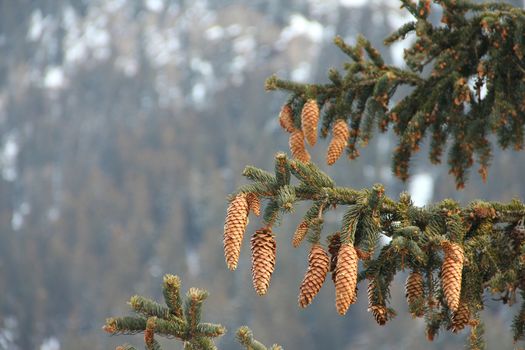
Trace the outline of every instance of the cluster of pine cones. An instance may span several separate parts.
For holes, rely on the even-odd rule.
[[[289,142],[290,149],[293,157],[298,160],[305,163],[310,161],[310,155],[305,146],[305,138],[309,145],[314,146],[317,140],[317,132],[320,112],[316,99],[308,99],[304,105],[301,112],[301,129],[297,129],[294,124],[293,115],[293,111],[290,105],[283,106],[279,115],[279,121],[282,128],[286,131],[290,133]],[[340,157],[348,143],[349,133],[348,125],[344,119],[337,119],[334,124],[332,131],[332,138],[329,145],[327,153],[327,161],[328,165],[334,164]]]
[[[329,272],[331,272],[336,291],[335,302],[338,313],[344,315],[357,298],[358,260],[370,258],[364,255],[350,243],[342,242],[339,232],[328,237],[328,251],[318,242],[311,244],[307,270],[299,289],[298,304],[304,308],[309,305],[320,290]],[[447,241],[442,244],[444,255],[441,271],[442,288],[447,306],[453,312],[451,329],[455,332],[463,329],[471,320],[468,305],[460,302],[462,273],[464,257],[463,249],[459,244]],[[260,199],[255,193],[239,193],[233,199],[228,207],[224,230],[224,246],[225,258],[228,268],[233,270],[237,267],[243,238],[248,221],[249,211],[260,216]],[[255,231],[251,239],[252,269],[252,278],[255,291],[260,295],[266,295],[275,266],[276,256],[276,242],[270,226]],[[413,271],[408,277],[406,283],[406,298],[413,317],[422,317],[424,312],[425,294],[423,275],[417,271]],[[371,278],[368,287],[369,310],[379,325],[384,325],[392,314],[383,301],[377,302],[377,282]],[[292,238],[292,245],[297,248],[307,235],[309,227],[308,222],[300,222]],[[428,298],[429,308],[433,302],[433,298]],[[429,339],[433,338],[432,334],[428,334]]]

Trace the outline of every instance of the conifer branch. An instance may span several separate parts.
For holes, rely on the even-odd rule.
[[[415,33],[416,41],[405,52],[405,62],[408,68],[401,68],[386,64],[378,51],[361,35],[355,45],[346,44],[340,36],[333,41],[349,58],[342,73],[332,68],[327,72],[331,83],[319,84],[302,84],[272,76],[266,80],[266,90],[284,90],[290,93],[285,108],[297,131],[304,128],[302,117],[306,107],[311,111],[313,101],[317,103],[316,109],[321,111],[321,137],[327,137],[330,129],[335,128],[336,121],[344,121],[350,128],[347,138],[346,147],[349,159],[359,156],[358,144],[366,145],[376,129],[382,133],[392,127],[400,142],[394,151],[392,168],[397,177],[406,180],[409,175],[409,162],[413,154],[418,152],[426,136],[430,138],[430,161],[439,163],[450,140],[448,159],[450,172],[455,178],[457,187],[462,189],[467,179],[468,171],[477,158],[480,176],[486,179],[492,156],[491,135],[495,135],[500,148],[524,149],[525,101],[525,11],[502,3],[476,4],[470,1],[434,0],[442,11],[441,24],[435,25],[429,19],[431,0],[421,0],[416,3],[406,0],[401,3],[414,17],[414,21],[405,24],[384,40],[386,46]],[[401,86],[410,87],[410,92],[399,101],[392,99]],[[328,159],[330,166],[338,158],[332,149]],[[309,159],[301,156],[304,152],[298,152],[297,159],[304,161]],[[301,141],[295,138],[294,145]],[[310,121],[307,128],[312,130]],[[308,140],[313,145],[316,140]]]
[[[336,208],[347,208],[337,234],[327,235],[328,250],[332,256],[332,270],[338,293],[337,308],[342,315],[354,301],[355,292],[344,288],[355,289],[355,281],[369,280],[369,309],[381,326],[395,315],[395,310],[389,306],[391,283],[398,272],[408,269],[418,272],[417,279],[410,287],[409,309],[416,316],[425,316],[427,324],[427,337],[432,340],[441,329],[457,332],[474,323],[469,315],[477,315],[484,305],[483,293],[489,293],[510,305],[517,290],[525,291],[525,204],[517,200],[507,203],[475,201],[463,206],[449,199],[424,207],[415,206],[407,193],[402,193],[398,201],[385,196],[383,186],[378,184],[369,189],[357,190],[339,186],[312,163],[305,164],[279,153],[276,157],[275,174],[270,176],[263,170],[249,166],[250,179],[255,183],[251,186],[243,186],[230,197],[247,196],[247,189],[255,190],[251,195],[267,200],[272,216],[265,220],[263,229],[270,232],[277,223],[272,217],[293,211],[299,201],[312,203],[291,242],[296,247],[308,232],[308,241],[316,245],[322,242],[324,214]],[[315,263],[323,266],[315,283],[304,289],[302,307],[309,303],[322,283],[327,258],[318,258]],[[522,310],[513,325],[515,339],[522,339],[525,320]],[[473,348],[480,348],[482,331],[480,327],[472,330],[470,341]],[[357,263],[353,257],[355,253],[363,263],[363,269],[355,276]],[[343,262],[338,261],[339,247],[344,247],[345,255]],[[289,170],[291,178],[284,184],[273,179],[286,177]],[[378,240],[381,236],[391,238],[388,243],[381,245]],[[258,262],[259,266],[274,265],[273,261]],[[346,273],[338,282],[338,271]],[[265,191],[256,192],[259,187]]]

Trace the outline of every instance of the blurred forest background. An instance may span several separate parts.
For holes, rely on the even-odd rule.
[[[162,274],[173,273],[182,276],[184,291],[192,285],[211,291],[204,319],[228,326],[229,332],[217,343],[220,349],[236,349],[233,333],[239,325],[248,324],[263,343],[280,343],[287,349],[458,349],[467,333],[440,335],[432,344],[425,341],[423,321],[410,319],[404,299],[404,276],[399,276],[392,300],[400,315],[381,329],[366,311],[366,288],[361,287],[358,302],[344,318],[335,312],[333,288],[329,282],[309,309],[300,310],[295,299],[307,264],[305,248],[292,251],[290,238],[304,208],[300,208],[277,229],[278,265],[267,297],[257,297],[251,286],[249,250],[245,242],[238,271],[230,273],[225,266],[222,249],[222,234],[227,194],[245,182],[240,173],[247,163],[272,170],[274,152],[288,150],[287,137],[278,127],[277,115],[286,95],[264,92],[264,79],[273,73],[300,81],[325,81],[329,66],[340,67],[345,58],[330,42],[336,33],[352,42],[359,32],[369,38],[391,63],[402,64],[403,43],[385,49],[381,39],[409,18],[396,0],[228,0],[0,0],[0,349],[109,349],[125,342],[141,344],[140,338],[109,337],[100,329],[106,317],[128,313],[126,302],[133,293],[161,299]],[[457,192],[445,166],[430,166],[424,150],[412,164],[412,180],[403,185],[390,172],[390,151],[396,141],[388,134],[374,138],[357,161],[340,160],[329,172],[339,184],[360,188],[383,182],[391,197],[408,188],[419,205],[449,197],[465,202],[475,199],[508,200],[514,197],[525,198],[525,158],[522,152],[496,151],[487,185],[473,172],[465,190]],[[512,348],[510,321],[517,310],[491,305],[483,312],[487,327],[488,348]],[[313,151],[314,161],[324,166],[325,141]],[[259,220],[252,220],[248,231],[256,229]],[[523,7],[522,0],[512,3]]]

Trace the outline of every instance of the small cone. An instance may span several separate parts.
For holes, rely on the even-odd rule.
[[[328,250],[331,256],[330,269],[329,271],[332,272],[332,279],[335,284],[336,278],[336,272],[337,258],[338,254],[341,244],[341,237],[339,232],[338,232],[328,237],[329,243]]]
[[[310,155],[305,147],[304,140],[304,135],[302,130],[295,129],[291,134],[289,140],[289,145],[293,158],[305,163],[310,161]]]
[[[319,117],[319,108],[315,99],[309,99],[304,105],[302,110],[301,117],[301,126],[307,141],[311,146],[314,146],[317,140],[317,132]]]
[[[339,250],[336,268],[336,280],[335,284],[336,294],[336,308],[340,315],[345,315],[350,305],[356,301],[357,271],[358,273],[358,258],[354,246],[349,244],[342,244]]]
[[[292,247],[297,248],[301,243],[305,237],[308,231],[309,226],[307,222],[306,221],[302,221],[297,227],[294,234],[292,238]]]
[[[446,241],[442,244],[445,255],[442,266],[441,277],[443,290],[449,309],[454,312],[458,311],[461,289],[462,272],[463,266],[464,254],[463,249],[459,244]]]
[[[421,301],[424,296],[424,284],[422,275],[418,272],[412,272],[408,277],[405,284],[407,302],[409,306],[413,305]],[[422,307],[412,314],[415,317],[422,317],[425,312]]]
[[[335,123],[332,132],[332,139],[329,145],[327,153],[327,164],[330,165],[334,164],[338,160],[348,143],[349,134],[349,130],[346,121],[339,118]]]
[[[281,127],[286,131],[290,133],[294,132],[295,126],[294,128],[293,114],[292,107],[291,109],[290,105],[286,104],[282,108],[279,115],[279,122]]]
[[[467,324],[469,323],[470,319],[470,312],[467,304],[463,302],[462,301],[459,306],[457,311],[453,313],[452,320],[451,330],[455,333],[456,333],[464,329]]]
[[[313,244],[309,256],[309,264],[308,269],[302,282],[300,287],[300,291],[298,299],[299,305],[303,308],[307,307],[320,290],[328,272],[330,263],[330,259],[325,251],[320,244]]]
[[[270,228],[263,228],[256,231],[252,237],[251,241],[252,261],[252,279],[254,288],[258,295],[265,295],[270,283],[271,276],[274,270],[276,257],[276,243],[274,237]]]
[[[249,209],[251,211],[257,216],[260,216],[261,212],[260,211],[260,200],[258,196],[256,194],[252,193],[248,193],[246,197]]]
[[[387,309],[385,305],[376,304],[375,301],[375,296],[374,296],[376,288],[377,288],[375,280],[370,280],[368,286],[367,290],[368,298],[368,311],[372,313],[377,323],[382,326],[387,322],[388,318],[388,314]]]
[[[223,238],[225,258],[227,265],[230,270],[235,270],[238,262],[242,241],[247,224],[248,210],[248,204],[245,193],[240,193],[232,200],[227,210],[227,214],[224,227],[224,240]]]

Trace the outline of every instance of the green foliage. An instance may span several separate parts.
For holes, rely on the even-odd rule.
[[[494,133],[501,148],[523,149],[524,145],[523,129],[525,122],[525,47],[524,43],[525,11],[502,3],[476,4],[470,1],[434,0],[442,11],[441,25],[430,22],[431,0],[421,0],[416,3],[406,0],[402,5],[414,16],[414,21],[405,24],[384,40],[387,46],[413,33],[416,39],[410,48],[404,51],[407,69],[386,65],[380,53],[361,35],[354,46],[345,43],[341,37],[335,37],[334,42],[349,58],[342,73],[332,68],[329,72],[330,84],[299,84],[272,76],[265,82],[268,90],[285,90],[291,93],[288,103],[297,117],[306,99],[315,97],[322,111],[322,124],[321,135],[325,137],[336,118],[347,120],[351,128],[347,149],[350,159],[358,156],[357,143],[366,144],[376,128],[383,133],[391,126],[400,139],[393,156],[393,172],[404,181],[409,175],[409,161],[426,136],[430,136],[430,160],[438,164],[450,138],[451,144],[448,159],[451,174],[455,177],[458,188],[464,187],[468,171],[477,157],[481,175],[485,180],[492,156],[490,137]],[[409,93],[397,103],[392,97],[403,86],[410,87]]]
[[[313,202],[303,219],[310,227],[310,242],[321,242],[323,216],[326,212],[345,205],[348,209],[342,219],[340,232],[342,241],[354,244],[364,261],[363,269],[359,274],[357,281],[370,280],[369,295],[371,305],[385,307],[388,319],[395,316],[395,310],[389,307],[390,288],[396,274],[405,269],[421,272],[424,279],[426,298],[411,306],[415,311],[423,310],[427,326],[427,337],[432,340],[441,329],[453,329],[453,314],[445,300],[440,277],[444,259],[443,245],[453,242],[463,248],[465,259],[462,267],[461,300],[472,311],[470,325],[479,325],[474,327],[469,342],[472,349],[483,349],[482,327],[479,323],[479,313],[484,307],[483,293],[488,292],[499,297],[502,302],[510,305],[517,290],[525,290],[525,228],[523,224],[525,213],[525,204],[517,200],[506,203],[475,201],[463,207],[453,200],[447,199],[426,207],[415,207],[407,193],[402,193],[398,201],[386,197],[382,185],[375,185],[370,189],[357,190],[338,186],[314,165],[286,159],[282,154],[277,154],[275,169],[297,169],[291,172],[293,177],[286,185],[254,183],[257,186],[270,188],[271,192],[254,192],[264,199],[268,199],[271,211],[289,212],[292,208],[282,206],[301,201]],[[523,309],[516,318],[513,327],[516,340],[522,339],[525,322]],[[282,201],[283,192],[295,194],[293,201]],[[381,247],[378,241],[381,236],[392,239]],[[275,221],[267,221],[268,225],[273,226]]]
[[[145,346],[147,350],[162,350],[161,346],[154,337],[155,334],[162,336],[181,340],[185,350],[208,350],[217,349],[212,339],[222,336],[226,331],[223,325],[201,322],[202,305],[208,295],[206,291],[192,287],[187,292],[183,308],[180,293],[181,282],[178,276],[168,274],[164,276],[163,293],[167,307],[149,299],[139,296],[133,296],[129,303],[133,311],[139,315],[135,316],[128,316],[116,318],[108,318],[103,329],[111,335],[144,333]],[[237,337],[240,343],[248,350],[268,350],[261,343],[254,339],[251,331],[248,327],[244,326],[237,331]],[[136,350],[130,345],[117,346],[117,350]],[[283,350],[281,346],[275,345],[268,349]]]

